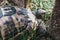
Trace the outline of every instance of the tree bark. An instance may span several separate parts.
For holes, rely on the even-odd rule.
[[[15,3],[20,7],[24,7],[24,0],[14,0]]]
[[[60,40],[60,0],[56,0],[55,2],[55,6],[53,10],[53,13],[51,23],[51,27],[50,25],[51,29],[51,32],[53,36],[54,36],[56,40]]]
[[[14,3],[17,4],[18,7],[25,7],[26,8],[29,4],[29,0],[13,0]]]

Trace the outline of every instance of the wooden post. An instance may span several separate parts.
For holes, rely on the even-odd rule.
[[[60,40],[60,0],[56,0],[55,2],[55,6],[53,10],[53,13],[51,23],[51,27],[50,25],[51,29],[51,33],[55,38],[55,40]]]
[[[29,8],[30,7],[29,0],[24,0],[24,8]]]

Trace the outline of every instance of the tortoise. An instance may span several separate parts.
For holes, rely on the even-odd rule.
[[[21,32],[20,28],[23,27],[23,30],[30,30],[30,29],[35,28],[31,26],[35,26],[36,24],[35,24],[35,16],[31,12],[29,12],[30,11],[30,9],[27,10],[26,8],[19,8],[15,6],[12,6],[8,4],[8,2],[7,2],[5,4],[2,2],[2,4],[4,4],[3,6],[0,6],[0,27],[1,27],[1,35],[2,35],[3,40],[6,40],[12,37],[12,34],[14,34],[14,36]],[[34,17],[33,20],[32,17]],[[6,0],[7,1],[7,0]],[[32,16],[31,15],[32,15]],[[31,16],[31,17],[30,16]]]
[[[1,35],[2,35],[2,38],[3,40],[7,40],[13,37],[13,35],[16,36],[19,33],[23,32],[24,30],[28,30],[30,32],[33,28],[34,30],[38,30],[39,29],[40,32],[42,31],[42,32],[45,32],[46,31],[46,27],[44,23],[41,19],[37,19],[36,16],[35,16],[36,14],[32,14],[32,12],[30,8],[27,9],[27,8],[21,7],[20,9],[19,7],[16,6],[12,6],[9,4],[8,1],[6,0],[7,2],[5,2],[5,4],[2,2],[2,4],[1,4],[2,6],[0,6],[0,27],[1,27]],[[3,3],[4,5],[2,5]],[[22,28],[22,30],[20,30]],[[43,13],[44,13],[44,12]],[[42,22],[42,23],[41,22]],[[12,34],[13,34],[13,35]]]

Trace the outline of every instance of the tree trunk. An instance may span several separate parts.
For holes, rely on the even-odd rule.
[[[23,7],[24,7],[24,0],[14,0],[14,2],[18,5],[16,6]]]
[[[53,10],[53,13],[51,23],[51,27],[50,25],[51,29],[51,32],[53,36],[54,36],[56,40],[60,40],[60,0],[56,0],[55,2],[55,6]]]
[[[29,5],[29,0],[11,0],[16,4],[17,4],[18,7],[25,7],[26,9],[27,5]]]

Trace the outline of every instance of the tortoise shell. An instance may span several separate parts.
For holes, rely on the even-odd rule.
[[[16,35],[17,34],[23,30],[25,30],[32,27],[31,26],[33,26],[32,23],[33,23],[31,19],[30,19],[26,13],[27,13],[26,10],[22,9],[24,8],[20,8],[13,6],[6,6],[2,7],[1,5],[0,10],[0,22],[1,32],[3,40],[6,40],[14,36],[12,34]],[[22,28],[24,29],[20,30],[22,26]],[[29,25],[30,27],[26,27]],[[25,12],[24,13],[24,11],[25,11]],[[31,20],[28,20],[29,19]]]

